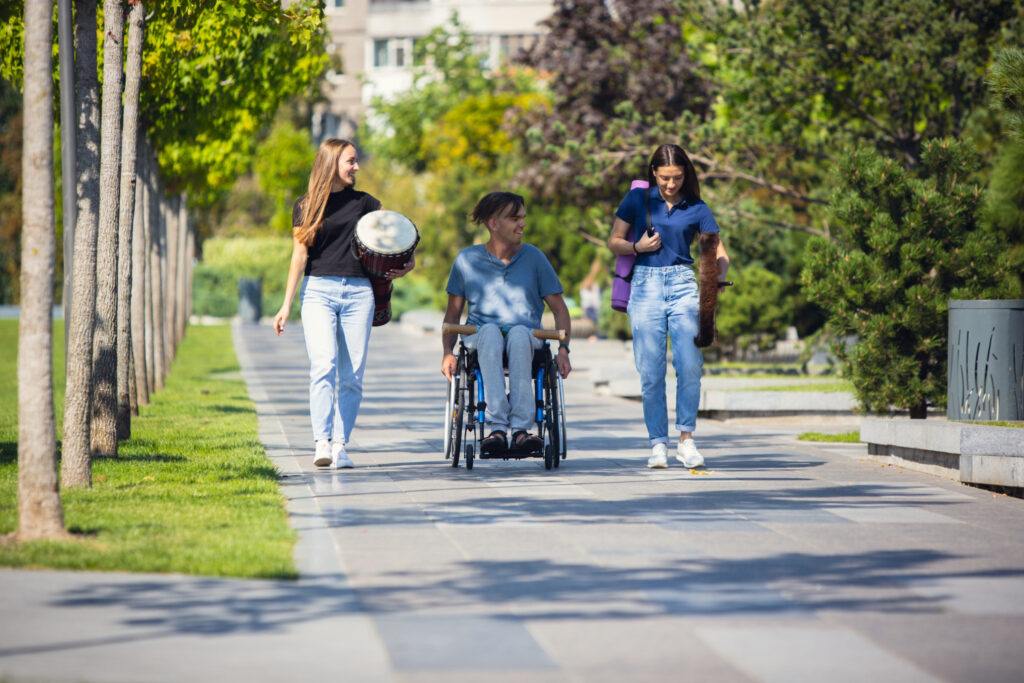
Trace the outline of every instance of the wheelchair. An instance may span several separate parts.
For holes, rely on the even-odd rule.
[[[515,450],[511,446],[501,454],[487,455],[480,453],[479,445],[485,436],[484,429],[485,400],[482,379],[475,351],[466,348],[460,339],[458,344],[457,367],[448,388],[444,428],[444,453],[453,468],[458,467],[461,454],[464,459],[466,470],[472,470],[476,457],[504,460],[543,456],[545,469],[557,468],[567,456],[563,383],[548,344],[544,344],[534,352],[532,373],[536,404],[536,416],[537,432],[543,442],[541,449],[534,451]]]

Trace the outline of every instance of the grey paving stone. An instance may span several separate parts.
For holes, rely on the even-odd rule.
[[[707,474],[693,474],[673,462],[667,471],[647,470],[648,445],[639,402],[596,394],[585,369],[566,381],[570,454],[559,470],[545,471],[540,461],[478,461],[473,471],[451,468],[440,453],[445,382],[438,373],[440,338],[393,325],[373,330],[363,406],[349,450],[358,467],[340,472],[314,469],[301,327],[294,323],[278,338],[266,327],[235,330],[241,365],[260,418],[260,439],[276,468],[298,540],[295,551],[301,581],[255,582],[179,577],[0,571],[0,647],[0,679],[138,681],[388,680],[403,683],[491,683],[535,681],[716,681],[894,680],[1017,681],[1023,668],[1024,505],[1018,500],[869,461],[860,445],[827,446],[794,440],[801,431],[848,431],[841,418],[801,417],[698,421],[697,441],[708,461]],[[623,361],[621,350],[603,355],[574,340],[576,368]]]
[[[710,646],[756,680],[768,683],[819,683],[824,680],[833,683],[861,683],[865,681],[885,681],[889,683],[933,683],[941,680],[893,654],[861,635],[844,629],[829,628],[822,625],[809,625],[805,627],[772,625],[763,627],[703,627],[696,629],[698,636]]]
[[[387,647],[392,664],[397,671],[431,669],[476,671],[538,669],[553,668],[554,664],[520,621],[515,620],[473,617],[429,617],[413,615],[389,615],[375,617],[375,623]]]

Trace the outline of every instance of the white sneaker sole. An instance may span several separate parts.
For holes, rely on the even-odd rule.
[[[667,462],[652,462],[648,461],[648,469],[667,469],[668,467]]]
[[[686,467],[690,469],[694,469],[704,467],[705,462],[703,458],[701,458],[697,461],[692,464],[687,462],[682,456],[677,456],[677,460]]]
[[[334,467],[337,469],[350,469],[354,468],[354,463],[350,460],[347,460],[335,463]]]

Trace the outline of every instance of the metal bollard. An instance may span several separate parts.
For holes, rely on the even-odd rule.
[[[240,278],[238,285],[239,291],[238,314],[243,323],[258,323],[262,315],[262,279]]]

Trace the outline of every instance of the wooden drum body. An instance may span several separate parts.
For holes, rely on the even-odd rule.
[[[405,267],[411,259],[419,240],[419,233],[412,221],[403,215],[393,211],[379,210],[363,215],[356,225],[355,236],[356,250],[361,263],[369,275],[375,298],[373,326],[385,325],[391,318],[390,300],[393,289],[393,283],[385,277],[387,272]]]

